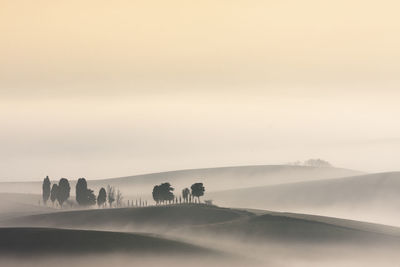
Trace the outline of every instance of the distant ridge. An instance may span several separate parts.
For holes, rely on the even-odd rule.
[[[87,185],[96,190],[109,184],[122,188],[124,194],[143,194],[143,192],[149,193],[153,185],[163,182],[168,181],[178,190],[191,185],[192,183],[201,181],[205,184],[208,192],[226,189],[234,189],[254,186],[258,186],[314,180],[359,175],[363,172],[346,169],[329,167],[294,166],[292,165],[252,165],[248,166],[239,166],[178,170],[114,178],[94,180],[89,180]],[[0,183],[0,192],[31,193],[36,193],[41,192],[41,181],[35,182],[6,182]],[[75,179],[71,179],[71,186],[75,187]],[[54,180],[58,180],[60,177],[49,177]]]
[[[400,216],[397,216],[400,205],[400,172],[387,172],[346,177],[297,182],[285,184],[264,186],[219,191],[219,192],[210,192],[209,197],[213,198],[218,204],[239,207],[266,209],[329,215],[333,215],[341,217],[366,220],[370,221],[388,223],[400,225]]]

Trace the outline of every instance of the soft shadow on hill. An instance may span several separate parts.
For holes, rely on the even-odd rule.
[[[124,252],[146,254],[160,253],[173,254],[213,254],[217,255],[218,253],[209,249],[203,248],[183,242],[165,239],[160,237],[140,234],[100,231],[76,230],[49,228],[0,228],[0,254],[28,254],[33,255],[52,254],[78,254],[101,253]]]
[[[400,230],[396,228],[373,224],[307,215],[280,213],[270,213],[258,214],[244,210],[223,208],[212,206],[191,204],[193,205],[178,205],[137,208],[107,209],[70,211],[28,216],[2,222],[6,225],[53,227],[61,227],[134,231],[146,231],[158,233],[163,233],[189,235],[204,235],[232,237],[236,239],[268,242],[272,241],[314,243],[318,242],[327,243],[353,243],[368,244],[381,243],[400,244]]]
[[[209,192],[208,197],[213,199],[217,204],[226,206],[235,207],[263,209],[318,214],[329,216],[342,217],[357,220],[363,220],[386,224],[400,225],[400,217],[397,212],[400,205],[400,200],[399,196],[400,188],[400,172],[394,172],[390,173],[383,173],[313,181],[247,188],[214,192]]]

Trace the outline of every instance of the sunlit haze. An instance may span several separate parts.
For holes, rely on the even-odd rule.
[[[44,176],[95,179],[179,169],[241,165],[278,164],[311,158],[324,158],[336,166],[370,172],[398,170],[400,143],[399,105],[400,93],[400,19],[398,12],[400,5],[397,1],[293,1],[155,1],[0,1],[0,181],[41,180]]]

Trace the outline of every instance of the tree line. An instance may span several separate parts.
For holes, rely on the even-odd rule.
[[[195,183],[191,186],[191,190],[188,188],[184,188],[182,191],[182,195],[178,197],[173,194],[174,189],[170,183],[166,182],[159,185],[154,185],[152,193],[153,198],[157,205],[159,204],[184,203],[191,203],[195,202],[200,203],[200,197],[204,195],[205,189],[202,183]],[[197,197],[197,201],[195,201],[194,197]]]
[[[102,187],[99,191],[96,198],[94,191],[89,188],[85,178],[79,178],[76,184],[75,193],[76,202],[80,206],[92,206],[97,204],[100,207],[106,207],[108,202],[109,207],[123,207],[123,197],[121,191],[112,186],[108,185],[106,188]],[[169,181],[153,187],[152,196],[157,206],[158,204],[200,203],[200,197],[204,195],[205,189],[203,183],[193,183],[190,188],[183,188],[181,196],[175,196],[173,192],[174,190]],[[61,178],[58,183],[51,184],[51,181],[47,175],[43,181],[42,190],[43,203],[47,205],[48,200],[52,201],[53,207],[57,200],[60,207],[63,207],[63,205],[70,197],[71,186],[67,178]],[[135,206],[147,206],[147,201],[136,200]],[[128,200],[128,206],[133,206],[135,202]]]
[[[81,206],[91,206],[96,204],[100,207],[105,207],[108,202],[109,207],[113,207],[113,205],[120,207],[122,206],[123,197],[121,192],[118,188],[116,191],[115,187],[109,185],[105,188],[101,187],[97,196],[94,193],[94,191],[88,188],[86,178],[79,178],[76,185],[76,202]],[[58,183],[51,184],[50,180],[48,176],[43,180],[42,189],[42,194],[43,202],[46,206],[49,198],[53,205],[53,207],[57,200],[60,207],[63,207],[63,204],[68,200],[70,196],[70,192],[71,188],[68,179],[64,178],[61,178]]]

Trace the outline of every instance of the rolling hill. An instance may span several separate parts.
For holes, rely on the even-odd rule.
[[[400,172],[391,172],[332,179],[292,183],[286,184],[256,187],[222,191],[209,193],[208,197],[212,198],[217,204],[233,207],[252,208],[318,214],[362,220],[371,221],[388,224],[400,225],[400,217],[397,213],[400,206]]]
[[[109,184],[114,186],[120,188],[125,196],[144,196],[150,198],[152,187],[156,184],[168,181],[179,191],[185,187],[187,187],[196,182],[203,182],[206,186],[208,192],[230,189],[277,184],[333,178],[358,175],[362,172],[352,170],[328,167],[290,166],[292,165],[259,165],[257,166],[242,166],[183,170],[145,174],[118,178],[102,179],[94,179],[88,181],[88,186],[96,191]],[[26,193],[37,194],[41,192],[41,181],[36,182],[6,182],[0,183],[0,192]],[[71,188],[75,187],[76,180],[71,180]]]
[[[183,205],[159,206],[154,206],[142,208],[95,209],[70,211],[63,211],[52,213],[25,216],[9,220],[0,220],[0,224],[6,225],[52,227],[94,228],[117,228],[126,227],[136,231],[139,227],[148,229],[153,228],[161,228],[172,229],[184,226],[211,224],[219,223],[238,219],[249,216],[251,213],[246,211],[223,208],[212,206],[189,204],[181,204]]]
[[[214,251],[178,241],[170,240],[156,236],[140,234],[99,231],[76,230],[49,228],[0,228],[0,254],[26,254],[39,255],[48,254],[54,256],[54,254],[78,254],[119,252],[147,254],[158,254],[162,253],[169,254],[217,254]]]
[[[5,226],[10,225],[24,226],[28,225],[38,227],[60,227],[92,229],[114,229],[130,231],[150,231],[156,233],[168,233],[180,236],[196,235],[201,236],[210,235],[213,239],[220,235],[248,240],[268,242],[275,241],[283,242],[324,243],[347,243],[372,244],[383,243],[400,245],[400,229],[381,225],[308,215],[272,212],[254,213],[250,211],[234,209],[221,208],[213,206],[199,205],[173,205],[153,207],[70,211],[28,216],[1,222]]]

